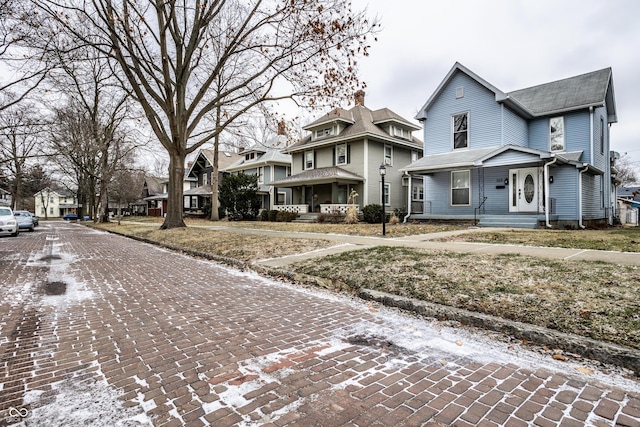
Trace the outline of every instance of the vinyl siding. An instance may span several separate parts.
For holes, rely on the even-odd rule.
[[[424,155],[445,153],[452,150],[452,126],[451,121],[452,114],[469,112],[468,123],[468,148],[479,148],[500,145],[501,139],[501,107],[495,100],[495,94],[460,71],[451,80],[433,104],[427,113],[427,118],[424,122]],[[459,86],[464,88],[464,96],[456,99],[456,90]]]
[[[508,144],[526,147],[528,146],[528,130],[527,121],[522,118],[512,111],[507,108],[503,108],[503,128],[502,145],[508,145]]]
[[[550,167],[549,174],[554,177],[554,182],[549,185],[550,197],[555,199],[555,214],[558,215],[558,220],[577,220],[578,208],[578,199],[577,195],[578,181],[578,170],[572,166],[567,166],[563,167]]]

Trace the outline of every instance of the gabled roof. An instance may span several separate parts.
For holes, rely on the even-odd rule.
[[[214,157],[215,153],[213,149],[199,149],[195,158],[191,165],[186,172],[186,176],[191,176],[193,169],[197,166],[203,169],[212,166],[214,162]],[[236,153],[228,151],[219,151],[218,160],[218,169],[221,171],[238,161],[242,157]]]
[[[464,73],[494,94],[496,102],[503,103],[524,117],[529,118],[559,114],[569,111],[586,108],[602,106],[606,104],[609,123],[617,122],[617,118],[611,68],[604,69],[556,81],[506,93],[500,90],[461,64],[457,61],[431,96],[417,114],[415,118],[419,120],[426,120],[429,109],[457,73]]]
[[[154,195],[163,193],[163,184],[168,182],[168,178],[164,177],[159,177],[148,175],[144,178],[149,195]]]
[[[568,111],[585,108],[603,106],[606,102],[610,122],[617,122],[613,93],[612,68],[606,68],[600,70],[524,89],[509,92],[508,96],[516,100],[530,111],[534,116],[544,116],[562,113]]]
[[[427,118],[427,111],[457,73],[461,72],[467,75],[484,87],[495,94],[496,101],[500,101],[507,98],[506,94],[458,62],[456,62],[442,81],[424,105],[418,112],[415,118],[418,120],[423,120]]]
[[[374,138],[387,142],[409,146],[422,150],[423,142],[414,137],[410,140],[391,136],[379,126],[386,123],[394,123],[413,131],[422,129],[387,108],[373,111],[363,105],[357,105],[349,109],[337,108],[308,125],[303,127],[306,131],[321,127],[321,125],[339,122],[347,125],[339,135],[332,135],[315,141],[309,135],[288,148],[287,152],[293,152],[313,146],[318,146],[337,143],[343,141],[367,137]]]
[[[264,143],[249,148],[243,151],[243,153],[248,153],[252,152],[261,153],[259,157],[247,160],[242,156],[236,161],[224,169],[226,172],[234,172],[253,168],[267,164],[291,165],[292,160],[291,155],[282,152],[288,138],[284,135],[277,135]]]
[[[71,191],[64,189],[53,189],[49,187],[45,187],[45,188],[41,190],[34,194],[34,196],[40,195],[42,192],[46,192],[47,194],[51,194],[55,195],[59,197],[75,197],[75,193],[74,195]]]
[[[317,184],[321,183],[336,182],[338,181],[343,182],[361,182],[365,179],[361,176],[338,167],[334,166],[332,167],[320,168],[308,170],[300,173],[283,178],[283,179],[271,182],[270,185],[285,186],[303,185],[312,182]]]

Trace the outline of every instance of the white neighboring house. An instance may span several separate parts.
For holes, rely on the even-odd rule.
[[[48,187],[33,195],[34,196],[35,202],[35,214],[40,217],[55,218],[59,218],[69,213],[77,213],[79,205],[78,205],[76,196],[71,192],[64,190],[54,190]]]
[[[2,206],[11,207],[12,203],[12,199],[11,194],[10,192],[4,189],[0,188],[0,206]]]

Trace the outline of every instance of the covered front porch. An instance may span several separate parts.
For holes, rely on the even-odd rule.
[[[286,188],[290,190],[288,199],[277,201],[282,203],[273,204],[272,209],[302,214],[311,213],[339,214],[344,215],[350,203],[355,203],[357,210],[361,208],[361,198],[356,196],[355,201],[351,200],[352,191],[359,195],[364,191],[364,178],[358,175],[337,167],[329,167],[305,171],[271,183],[276,193],[279,188]]]
[[[424,187],[424,199],[422,212],[418,213],[410,208],[408,219],[417,220],[461,220],[470,221],[479,226],[495,227],[536,228],[558,220],[557,207],[569,209],[570,202],[565,198],[557,199],[568,191],[571,199],[576,198],[577,187],[576,183],[577,173],[575,166],[566,167],[569,159],[555,159],[547,152],[520,147],[506,146],[429,156],[410,166],[407,171],[411,180],[422,180]],[[575,158],[582,153],[574,153]]]

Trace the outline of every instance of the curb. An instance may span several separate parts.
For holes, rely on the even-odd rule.
[[[498,332],[503,333],[541,345],[555,347],[591,359],[625,368],[633,371],[636,375],[640,376],[640,351],[617,345],[611,344],[572,334],[564,333],[541,327],[456,308],[431,303],[415,299],[403,297],[368,289],[361,289],[358,295],[362,299],[375,301],[388,306],[414,312],[432,318],[457,321],[463,324]]]

